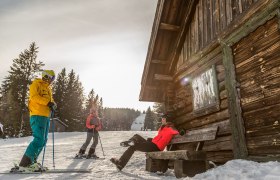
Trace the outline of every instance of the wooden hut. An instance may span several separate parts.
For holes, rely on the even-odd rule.
[[[215,126],[219,127],[216,140],[204,142],[203,150],[207,152],[207,159],[217,163],[224,163],[229,160],[239,158],[259,161],[280,160],[280,51],[280,0],[159,0],[157,7],[141,83],[140,101],[160,102],[165,104],[167,112],[172,112],[177,129],[196,130]],[[193,143],[176,145],[176,149],[193,149]]]

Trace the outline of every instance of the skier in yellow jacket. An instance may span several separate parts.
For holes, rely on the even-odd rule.
[[[41,79],[35,79],[30,86],[29,106],[30,116],[30,123],[32,131],[32,134],[34,138],[27,148],[22,158],[18,168],[19,171],[35,171],[40,168],[40,164],[37,163],[37,159],[47,141],[47,139],[49,128],[51,112],[56,109],[56,105],[54,102],[50,85],[55,80],[55,74],[53,70],[43,70]]]

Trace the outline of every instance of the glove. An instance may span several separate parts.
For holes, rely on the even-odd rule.
[[[57,105],[53,102],[49,101],[51,102],[48,102],[47,106],[53,111],[55,111],[57,109]]]

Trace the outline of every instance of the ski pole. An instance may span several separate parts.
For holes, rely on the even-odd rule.
[[[44,168],[44,158],[45,154],[46,144],[48,142],[45,142],[43,153],[42,162],[42,171]],[[45,138],[46,134],[46,129],[45,127],[44,134],[44,139],[47,139]]]
[[[53,110],[51,111],[52,115],[51,113],[52,123],[52,135],[53,149],[53,167],[55,170],[55,164],[54,151],[54,126],[55,128],[54,123],[54,118],[53,120],[54,111]]]
[[[49,125],[48,124],[44,131],[44,137],[45,143],[43,152],[42,163],[42,171],[44,168],[44,159],[46,147],[47,142],[46,139],[47,139],[46,136],[46,130],[47,130]],[[53,116],[53,111],[51,111],[51,120]],[[54,123],[53,121],[52,123]]]
[[[98,134],[98,135],[101,147],[103,154],[103,155],[105,159],[105,154],[103,148],[101,140],[99,133]]]

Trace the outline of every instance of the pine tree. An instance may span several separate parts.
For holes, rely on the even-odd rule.
[[[155,125],[155,128],[158,129],[161,125],[161,117],[166,111],[165,112],[165,107],[164,103],[154,103],[153,108],[153,109],[155,113],[155,123],[154,121]]]
[[[95,93],[93,89],[90,90],[92,91],[90,91],[86,100],[85,110],[86,116],[90,111],[90,110],[93,105],[95,97]]]
[[[144,129],[148,130],[146,129],[154,130],[155,128],[155,122],[154,124],[155,120],[155,116],[153,112],[152,112],[150,107],[149,107],[146,112],[146,114],[144,122]]]
[[[64,67],[60,73],[58,73],[56,81],[54,82],[53,89],[53,95],[54,101],[55,101],[57,105],[57,109],[56,116],[58,116],[59,119],[62,120],[62,117],[60,116],[63,116],[62,113],[64,110],[65,97],[66,99],[67,97],[65,96],[67,83],[66,69]]]
[[[28,97],[28,91],[29,91],[28,87],[31,83],[34,74],[41,69],[44,65],[43,63],[37,60],[38,47],[36,46],[35,42],[31,43],[29,48],[20,53],[18,58],[15,58],[11,67],[10,68],[9,74],[5,79],[2,85],[1,89],[1,93],[3,97],[7,95],[10,103],[6,102],[7,107],[9,108],[2,112],[5,118],[11,118],[10,120],[13,125],[14,129],[13,129],[11,134],[18,135],[20,131],[23,131],[24,135],[26,135],[30,133],[28,117],[27,105]]]
[[[79,77],[76,77],[74,70],[70,70],[72,71],[68,74],[68,79],[66,88],[65,93],[65,97],[64,106],[62,112],[61,111],[61,116],[66,122],[69,126],[68,130],[71,131],[75,130],[79,130],[82,128],[83,112],[83,101],[84,103],[83,89],[82,85],[79,80]]]

